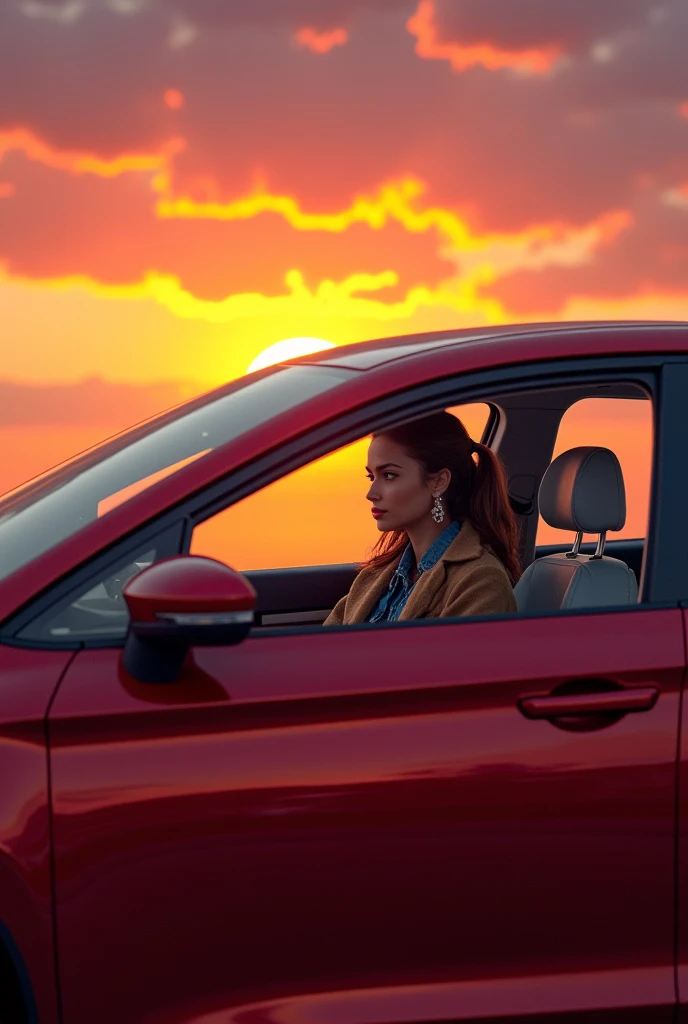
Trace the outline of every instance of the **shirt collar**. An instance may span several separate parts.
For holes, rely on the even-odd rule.
[[[420,574],[433,568],[442,557],[459,533],[461,526],[460,522],[454,521],[446,527],[420,559],[418,569]],[[405,585],[409,586],[414,566],[414,556],[412,547],[409,542],[404,551],[394,575],[401,576]]]

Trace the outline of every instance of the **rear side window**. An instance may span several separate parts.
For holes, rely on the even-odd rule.
[[[649,512],[654,438],[652,402],[648,400],[637,399],[602,399],[592,398],[574,403],[563,416],[557,436],[553,459],[568,449],[583,446],[606,447],[613,451],[620,461],[625,483],[627,513],[625,527],[619,532],[610,533],[608,540],[646,538]],[[537,545],[565,544],[573,539],[569,532],[552,529],[540,516],[537,537]]]

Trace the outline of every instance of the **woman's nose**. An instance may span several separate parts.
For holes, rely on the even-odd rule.
[[[377,500],[377,491],[374,483],[372,483],[366,495],[366,500],[373,501]]]

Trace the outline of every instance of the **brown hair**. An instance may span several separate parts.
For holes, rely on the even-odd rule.
[[[521,575],[518,552],[519,544],[518,528],[508,497],[506,477],[502,463],[489,447],[472,441],[463,423],[450,413],[443,411],[373,435],[373,439],[382,434],[404,448],[409,456],[419,462],[425,476],[430,476],[445,468],[451,470],[451,479],[444,496],[451,519],[462,521],[467,518],[477,531],[483,544],[489,546],[504,566],[513,586]],[[370,557],[363,567],[380,568],[392,562],[403,550],[407,542],[406,531],[389,531],[379,538]],[[474,451],[477,455],[477,464],[473,457]]]

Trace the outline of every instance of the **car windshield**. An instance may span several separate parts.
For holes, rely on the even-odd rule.
[[[331,389],[350,377],[350,372],[315,366],[287,366],[252,379],[240,380],[227,388],[162,415],[108,441],[0,498],[0,581],[40,555],[143,490],[205,454],[298,404]]]

